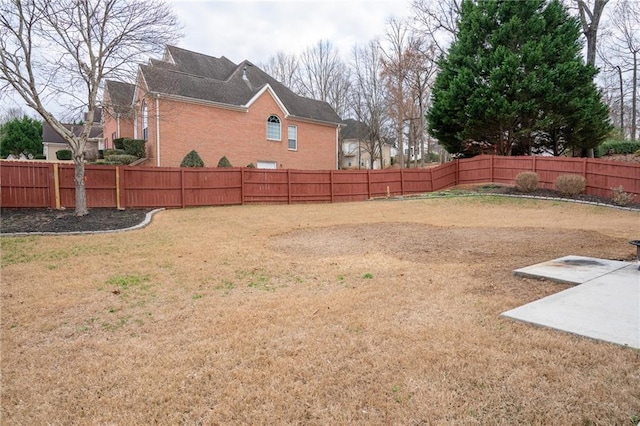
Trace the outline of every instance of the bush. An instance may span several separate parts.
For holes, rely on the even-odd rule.
[[[123,155],[127,153],[122,149],[105,149],[103,153],[103,158],[105,158],[114,155]]]
[[[105,150],[103,149],[99,149],[98,152],[98,159],[104,159],[104,154]]]
[[[559,191],[564,195],[570,196],[574,196],[579,194],[583,192],[586,188],[586,181],[584,177],[580,175],[570,174],[565,175],[561,175],[556,178],[555,185],[558,191]]]
[[[528,192],[532,192],[538,188],[539,178],[536,172],[521,172],[516,176],[515,181],[515,187],[518,191],[527,193]]]
[[[639,150],[640,150],[640,141],[622,140],[607,140],[598,146],[596,156],[601,157],[606,155],[617,154],[631,154]]]
[[[144,158],[146,155],[145,144],[145,140],[125,138],[123,142],[124,150],[126,154],[135,156],[138,158]]]
[[[115,149],[124,150],[124,140],[127,138],[118,138],[113,140],[113,144],[115,148]]]
[[[139,159],[137,157],[132,155],[126,154],[116,154],[110,155],[105,157],[105,164],[127,165]]]
[[[612,200],[614,204],[621,206],[627,206],[635,201],[635,194],[625,192],[623,186],[621,185],[617,188],[612,188],[612,194],[613,192]]]
[[[193,150],[187,154],[182,161],[180,167],[189,167],[193,168],[200,167],[204,167],[204,163],[203,161],[195,150]]]
[[[250,168],[255,168],[255,165],[252,163],[250,163],[245,167]]]
[[[217,165],[218,168],[228,168],[232,167],[232,166],[230,162],[227,158],[226,156],[223,156],[219,161]]]
[[[35,154],[35,159],[38,160],[45,160],[46,158],[47,157],[43,154],[37,154],[36,156]]]
[[[72,151],[67,149],[62,149],[64,150],[58,150],[56,153],[56,158],[59,160],[71,160],[72,158]]]

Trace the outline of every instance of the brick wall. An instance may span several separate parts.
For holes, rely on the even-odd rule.
[[[214,106],[187,102],[180,102],[163,98],[159,98],[160,156],[160,167],[178,167],[186,154],[192,150],[196,150],[207,167],[215,167],[222,156],[226,156],[234,167],[243,167],[252,164],[256,165],[259,161],[276,162],[278,168],[291,169],[336,169],[336,127],[287,118],[270,93],[266,90],[250,107],[248,112],[227,109]],[[156,98],[146,97],[149,115],[149,133],[147,147],[151,165],[157,165],[156,138]],[[281,122],[281,141],[267,141],[266,132],[267,118],[272,114],[277,115]],[[288,150],[287,131],[289,125],[297,125],[298,149],[294,151]],[[139,110],[138,115],[138,137],[142,138],[141,114]],[[144,93],[141,89],[138,93],[138,98],[142,101]]]

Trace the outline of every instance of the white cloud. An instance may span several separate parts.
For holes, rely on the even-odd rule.
[[[184,48],[213,56],[225,56],[236,63],[246,59],[258,63],[265,62],[279,51],[298,54],[321,39],[330,40],[338,49],[343,57],[348,57],[355,43],[362,44],[384,34],[386,21],[392,16],[405,17],[410,13],[410,0],[392,1],[385,0],[373,1],[352,0],[332,1],[305,0],[301,1],[251,1],[247,0],[219,1],[172,0],[171,5],[184,26],[185,37],[177,44]]]

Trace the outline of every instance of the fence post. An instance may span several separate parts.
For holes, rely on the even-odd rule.
[[[494,161],[495,155],[491,155],[490,158],[490,174],[491,172],[490,178],[490,182],[494,183]]]
[[[368,198],[370,199],[372,198],[371,183],[371,170],[369,169],[367,169],[367,174],[368,192]]]
[[[404,186],[404,169],[402,168],[400,168],[400,174],[401,180],[400,178],[401,188],[401,195],[403,196],[405,195]]]
[[[181,167],[180,171],[180,175],[181,195],[181,207],[185,209],[185,188],[184,177],[185,169]]]
[[[120,167],[116,165],[115,170],[115,176],[116,196],[116,208],[121,211],[120,192]]]
[[[458,185],[459,183],[459,159],[456,159],[455,162],[455,185]]]
[[[588,158],[585,157],[583,160],[583,169],[582,173],[585,180],[586,180],[587,163],[588,159]]]
[[[331,203],[334,203],[334,170],[330,170],[330,197]]]
[[[241,172],[240,179],[241,177],[240,188],[240,199],[241,197],[240,204],[243,205],[244,205],[244,192],[245,194],[244,187],[245,185],[244,168],[241,168]]]
[[[55,209],[60,210],[61,208],[60,190],[59,171],[59,164],[54,162],[53,167],[53,201]]]
[[[287,190],[288,204],[291,204],[291,199],[292,201],[291,194],[291,170],[289,169],[287,169]]]
[[[537,167],[536,160],[537,156],[533,155],[532,157],[532,161],[533,163],[532,168],[534,173],[537,173]]]
[[[120,168],[120,165],[116,167],[123,172],[119,174],[119,200],[119,205],[118,209],[123,210],[124,210],[126,206],[125,185],[126,177],[125,179],[126,171],[126,167]]]

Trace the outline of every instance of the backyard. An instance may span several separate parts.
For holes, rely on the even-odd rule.
[[[640,212],[553,201],[480,196],[330,204],[256,205],[167,210],[156,214],[148,228],[124,233],[93,235],[0,237],[2,260],[1,316],[2,424],[368,424],[636,424],[640,419],[640,351],[502,318],[500,313],[564,289],[566,285],[515,277],[513,269],[571,254],[612,259],[635,260],[635,249],[627,241],[640,238]]]

